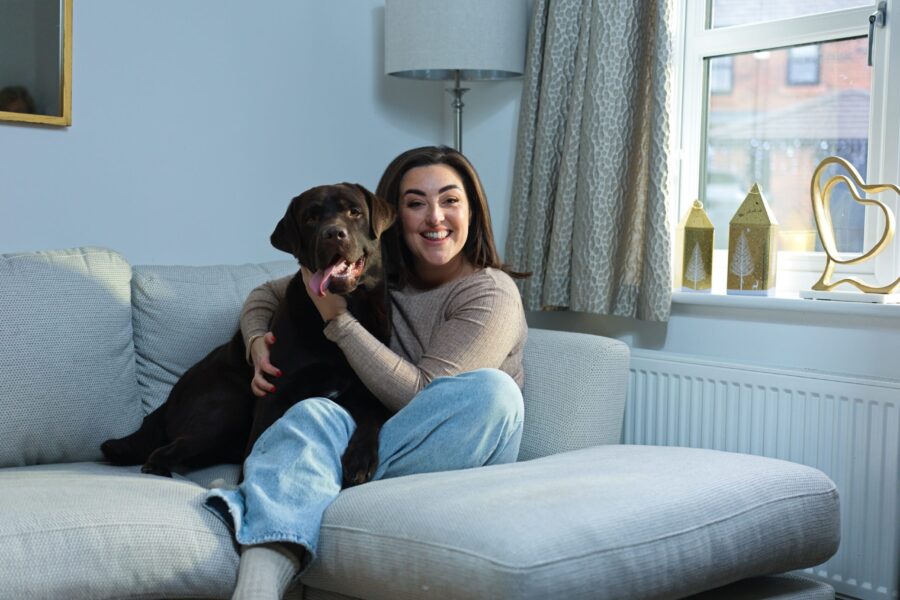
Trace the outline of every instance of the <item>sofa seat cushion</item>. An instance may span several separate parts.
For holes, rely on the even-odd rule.
[[[11,598],[65,598],[69,600],[135,597],[156,598],[229,598],[236,579],[238,555],[228,529],[200,504],[205,489],[189,481],[140,474],[136,468],[113,467],[96,463],[72,463],[0,469],[0,537],[3,547],[3,559],[0,563],[0,579],[4,586],[0,596]]]
[[[0,431],[0,467],[101,459],[100,443],[108,438],[122,436],[136,429],[143,417],[136,383],[130,295],[131,268],[119,254],[96,246],[64,250],[0,255]]]
[[[756,456],[690,448],[613,445],[584,449],[525,462],[446,473],[423,474],[371,483],[344,491],[325,513],[317,560],[303,577],[304,585],[366,599],[441,598],[625,598],[682,597],[749,577],[813,566],[835,553],[839,539],[838,495],[834,484],[820,471],[798,464]]]
[[[242,304],[253,288],[269,280],[296,273],[298,266],[296,261],[274,261],[269,263],[226,266],[135,266],[132,289],[137,376],[145,415],[165,401],[171,388],[182,374],[216,347],[230,340],[238,328]]]

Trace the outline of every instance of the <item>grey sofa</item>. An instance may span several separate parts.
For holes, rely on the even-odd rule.
[[[833,483],[818,470],[782,461],[708,450],[619,445],[628,370],[628,348],[620,342],[590,335],[531,330],[526,352],[526,425],[519,463],[380,481],[344,491],[325,514],[318,558],[291,597],[391,599],[418,598],[676,598],[702,593],[702,598],[833,598],[831,587],[791,575],[759,577],[817,565],[835,552],[838,544],[838,496]],[[253,285],[296,269],[290,262],[214,267],[130,266],[120,255],[100,247],[0,255],[0,598],[227,598],[234,585],[238,556],[227,528],[200,505],[205,486],[219,478],[234,481],[236,467],[224,465],[167,479],[103,464],[98,447],[102,440],[132,432],[186,368],[235,331],[240,303]]]

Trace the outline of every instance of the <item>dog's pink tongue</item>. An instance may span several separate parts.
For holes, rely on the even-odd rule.
[[[331,265],[323,270],[320,270],[313,274],[310,279],[309,286],[312,292],[321,297],[326,295],[327,289],[327,284],[335,265]]]

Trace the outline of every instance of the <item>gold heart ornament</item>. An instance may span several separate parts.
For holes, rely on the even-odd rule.
[[[844,159],[836,156],[830,156],[821,161],[814,172],[811,183],[811,196],[813,210],[819,235],[826,255],[826,266],[820,279],[811,288],[815,290],[828,291],[843,283],[847,283],[866,293],[889,294],[900,288],[900,276],[890,284],[880,287],[875,287],[849,277],[832,282],[831,279],[836,265],[849,265],[861,263],[878,255],[893,238],[895,227],[895,216],[882,201],[860,197],[857,187],[867,193],[874,193],[891,190],[900,195],[900,187],[892,184],[865,184],[854,166]],[[830,199],[833,188],[842,183],[846,184],[854,200],[860,204],[877,206],[882,212],[885,218],[885,227],[881,238],[870,250],[854,258],[842,259],[837,249],[830,207]],[[842,166],[850,176],[838,175],[831,177],[822,188],[819,182],[826,168],[833,163]]]

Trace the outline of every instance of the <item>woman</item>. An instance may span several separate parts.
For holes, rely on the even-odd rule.
[[[396,207],[399,221],[385,234],[388,258],[397,268],[391,279],[393,336],[386,347],[354,320],[341,296],[309,292],[310,272],[301,268],[308,292],[325,323],[324,334],[341,348],[355,372],[376,397],[395,414],[383,426],[379,440],[379,464],[373,480],[418,473],[458,469],[516,461],[522,430],[522,354],[527,332],[521,300],[509,272],[501,265],[495,248],[487,203],[476,171],[464,156],[446,147],[422,147],[402,153],[387,168],[375,192]],[[235,598],[280,598],[294,577],[314,559],[322,513],[341,490],[341,457],[355,425],[347,411],[325,398],[310,398],[296,404],[261,436],[244,465],[245,480],[237,490],[210,490],[205,503],[233,528],[242,552]],[[280,370],[269,362],[269,348],[275,341],[267,328],[275,307],[284,295],[289,277],[260,286],[250,294],[242,312],[241,327],[255,371],[251,386],[258,397],[274,390],[263,374],[278,376]]]

